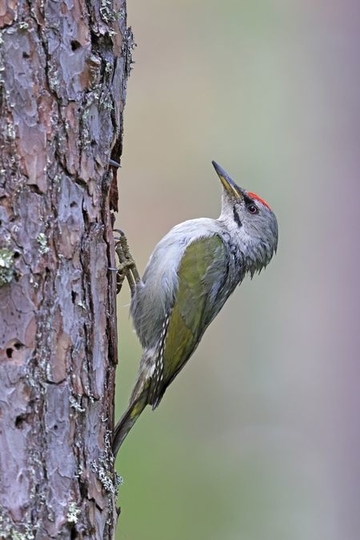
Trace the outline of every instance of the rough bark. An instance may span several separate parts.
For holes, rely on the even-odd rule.
[[[115,297],[114,253],[111,210],[117,207],[116,175],[108,165],[109,156],[119,161],[122,149],[122,114],[131,59],[132,37],[126,26],[126,0],[1,0],[0,5],[0,342],[0,538],[45,539],[112,538],[115,524],[115,481],[110,443],[113,424],[114,376],[117,359]]]

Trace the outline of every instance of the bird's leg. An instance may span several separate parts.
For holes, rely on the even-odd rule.
[[[118,237],[115,242],[115,250],[119,260],[119,265],[117,269],[117,295],[120,291],[124,280],[126,278],[129,284],[132,297],[135,290],[136,285],[140,280],[140,276],[137,269],[136,264],[130,252],[128,244],[127,239],[123,231],[117,229],[113,231],[118,233]]]

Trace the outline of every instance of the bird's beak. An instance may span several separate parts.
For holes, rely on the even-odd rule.
[[[240,201],[244,198],[241,190],[237,185],[230,177],[223,168],[214,161],[211,161],[214,167],[226,192],[230,197],[234,198],[238,201]]]

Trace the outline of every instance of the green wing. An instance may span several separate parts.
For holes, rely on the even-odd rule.
[[[228,295],[221,294],[228,275],[228,254],[220,237],[216,235],[210,237],[197,240],[190,244],[185,251],[178,270],[179,282],[175,300],[169,316],[167,330],[164,334],[164,340],[160,347],[158,373],[162,372],[162,377],[154,381],[156,386],[151,393],[155,398],[152,404],[154,408],[158,405],[166,388],[183,367],[198,345],[207,327],[222,307]],[[220,296],[222,301],[218,302]]]

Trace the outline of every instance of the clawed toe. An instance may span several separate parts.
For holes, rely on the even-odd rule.
[[[140,281],[140,277],[136,267],[136,263],[131,255],[126,237],[123,231],[119,229],[114,229],[114,233],[117,233],[118,237],[115,237],[115,250],[119,260],[119,265],[117,271],[117,295],[120,291],[124,280],[126,278],[129,284],[131,295],[133,295],[137,282]]]

